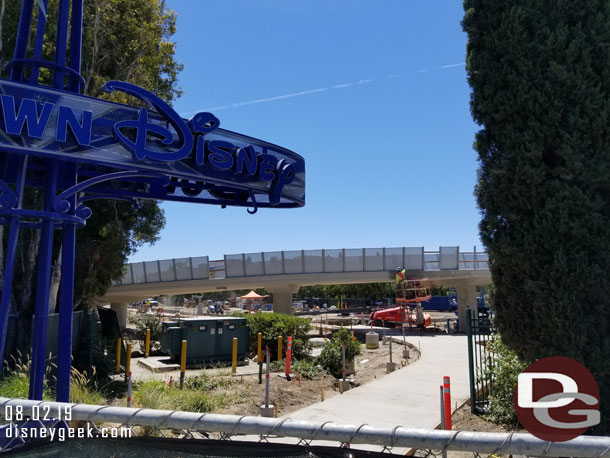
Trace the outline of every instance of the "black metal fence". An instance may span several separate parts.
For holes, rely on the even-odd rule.
[[[469,370],[470,386],[471,408],[472,413],[488,413],[490,396],[493,391],[493,381],[491,371],[495,362],[495,356],[492,344],[497,336],[493,324],[493,317],[491,311],[487,310],[475,310],[467,309],[467,323]]]

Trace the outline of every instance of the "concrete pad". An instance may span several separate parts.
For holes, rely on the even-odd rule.
[[[180,370],[180,364],[171,363],[170,357],[149,357],[147,358],[138,358],[136,363],[153,372],[162,372]]]

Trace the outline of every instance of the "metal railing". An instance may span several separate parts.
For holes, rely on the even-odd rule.
[[[125,265],[125,276],[114,285],[124,285],[185,280],[214,279],[274,275],[394,271],[398,266],[409,271],[463,270],[486,270],[488,261],[487,253],[475,251],[461,252],[458,246],[453,247],[440,247],[438,251],[425,251],[423,247],[392,247],[376,248],[301,250],[246,253],[225,255],[223,260],[210,261],[206,256],[133,263]]]
[[[350,444],[367,444],[378,445],[389,451],[395,447],[446,451],[450,450],[472,452],[476,454],[512,454],[532,456],[564,456],[597,457],[610,456],[610,437],[582,436],[567,442],[546,442],[524,433],[492,433],[461,431],[429,430],[402,427],[386,428],[362,425],[336,424],[332,422],[317,423],[293,420],[289,418],[279,419],[248,416],[227,415],[172,411],[38,401],[4,398],[0,397],[0,411],[7,412],[9,406],[22,408],[23,416],[30,416],[34,408],[48,413],[49,417],[61,418],[69,408],[71,420],[86,421],[94,424],[102,422],[133,426],[148,426],[160,431],[181,430],[191,437],[193,432],[221,432],[221,438],[228,439],[237,435],[257,436],[261,442],[271,437],[289,437],[301,439],[299,443],[307,445],[314,440],[334,441],[343,446]]]

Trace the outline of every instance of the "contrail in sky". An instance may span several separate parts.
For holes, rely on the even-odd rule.
[[[270,102],[290,98],[303,96],[335,89],[340,89],[356,85],[365,85],[374,81],[371,79],[363,79],[355,82],[343,83],[327,87],[307,90],[271,97],[263,98],[242,102],[206,108],[182,114],[182,116],[187,117],[203,111],[217,111],[229,108],[234,108],[249,105]],[[433,69],[421,69],[416,72],[423,73],[432,70],[439,70],[463,66],[466,64],[464,63],[455,63],[432,68]],[[400,74],[391,74],[386,78],[390,79],[397,78],[401,76]]]

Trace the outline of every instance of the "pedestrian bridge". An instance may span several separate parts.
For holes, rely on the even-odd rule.
[[[304,250],[280,251],[234,254],[225,255],[223,260],[211,260],[206,256],[149,261],[126,264],[124,277],[114,284],[101,300],[118,308],[124,304],[145,299],[152,296],[199,293],[224,290],[264,288],[274,295],[274,311],[291,312],[292,295],[302,286],[326,284],[343,284],[393,281],[396,268],[401,267],[407,269],[407,276],[430,279],[433,283],[457,288],[460,310],[476,304],[476,287],[485,285],[491,282],[486,252],[463,251],[457,246],[444,246],[435,251],[428,251],[421,247],[408,247]]]

